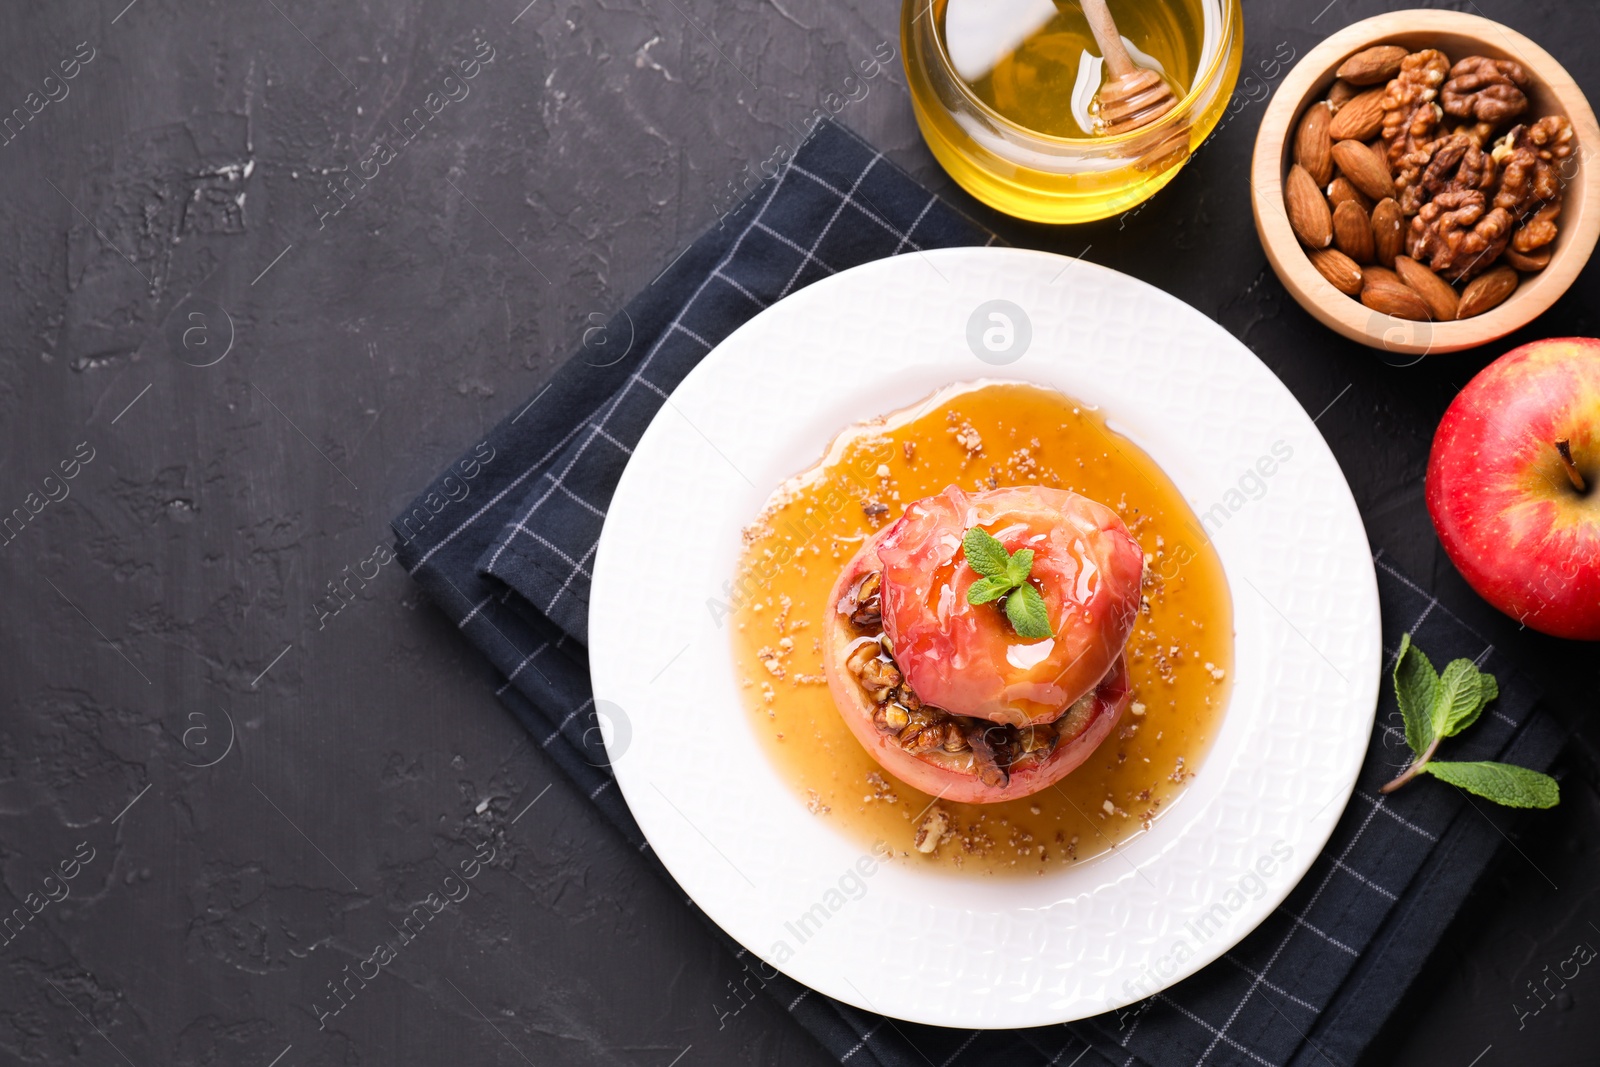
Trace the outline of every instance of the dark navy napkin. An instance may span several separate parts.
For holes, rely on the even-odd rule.
[[[993,243],[993,235],[937,198],[845,128],[827,122],[738,210],[695,242],[535,394],[443,474],[395,522],[399,557],[420,585],[494,665],[501,697],[541,747],[641,851],[649,849],[613,784],[591,694],[584,644],[592,560],[611,494],[635,444],[670,392],[711,348],[761,309],[819,278],[877,258],[934,248]],[[776,974],[728,940],[749,970],[744,987],[764,987],[842,1063],[891,1067],[1012,1065],[1341,1065],[1351,1063],[1376,1035],[1501,842],[1505,813],[1431,779],[1387,798],[1376,792],[1407,757],[1393,696],[1385,683],[1373,740],[1355,793],[1323,854],[1284,904],[1250,936],[1199,975],[1119,1012],[1063,1026],[1011,1031],[961,1031],[896,1022],[830,1000]],[[1450,753],[1456,759],[1505,759],[1544,770],[1562,741],[1549,716],[1535,713],[1537,691],[1486,644],[1380,555],[1377,561],[1385,649],[1392,655],[1405,631],[1439,664],[1464,656],[1500,677],[1502,696]]]

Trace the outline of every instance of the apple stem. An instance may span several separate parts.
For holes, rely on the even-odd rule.
[[[1587,485],[1572,458],[1568,439],[1562,439],[1555,442],[1554,446],[1561,460],[1565,472],[1571,483],[1579,493],[1587,492]]]

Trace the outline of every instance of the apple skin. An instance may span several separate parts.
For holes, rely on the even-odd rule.
[[[1440,541],[1449,557],[1474,590],[1492,605],[1531,628],[1561,638],[1600,641],[1600,339],[1562,338],[1534,342],[1510,351],[1477,374],[1451,403],[1434,437],[1426,479],[1426,502]],[[1565,438],[1588,490],[1580,494],[1570,480],[1554,445]]]

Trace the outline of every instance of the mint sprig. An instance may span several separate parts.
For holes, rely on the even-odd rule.
[[[1383,794],[1396,790],[1423,772],[1495,803],[1510,807],[1549,808],[1559,803],[1559,786],[1552,777],[1523,767],[1488,761],[1462,762],[1439,761],[1433,758],[1442,740],[1456,735],[1476,721],[1485,706],[1499,695],[1495,676],[1481,672],[1467,659],[1457,659],[1448,664],[1441,676],[1408,634],[1403,636],[1394,671],[1394,686],[1405,729],[1405,738],[1415,757],[1403,773],[1382,788]]]
[[[974,526],[965,533],[962,543],[967,563],[981,577],[968,588],[967,603],[977,606],[1005,597],[1004,611],[1015,632],[1021,637],[1039,639],[1053,636],[1044,599],[1029,581],[1035,554],[1033,550],[1025,548],[1009,554],[1001,542],[982,529]]]

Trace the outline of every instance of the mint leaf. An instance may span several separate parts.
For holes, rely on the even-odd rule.
[[[969,587],[966,597],[969,604],[979,605],[993,601],[1007,594],[1014,586],[1006,575],[980,578]]]
[[[1006,577],[1013,586],[1019,586],[1026,582],[1030,574],[1035,556],[1034,550],[1025,548],[1018,550],[1010,556],[1006,570]]]
[[[1518,766],[1487,761],[1483,762],[1430,762],[1423,767],[1424,771],[1440,779],[1500,805],[1523,808],[1551,808],[1559,802],[1559,784],[1550,776]]]
[[[1430,661],[1410,640],[1410,634],[1403,635],[1394,670],[1394,684],[1398,705],[1404,721],[1407,745],[1420,757],[1440,736],[1435,726],[1434,708],[1439,696],[1440,680]]]
[[[1041,639],[1053,636],[1045,603],[1036,589],[1031,584],[1023,583],[1007,598],[1005,607],[1006,615],[1018,635],[1027,638]]]
[[[1488,701],[1498,695],[1498,686],[1493,676],[1483,674],[1467,659],[1457,659],[1448,664],[1443,673],[1435,711],[1432,717],[1437,737],[1451,737],[1476,721]]]
[[[1438,762],[1432,758],[1441,740],[1456,735],[1476,721],[1485,706],[1499,695],[1496,678],[1478,670],[1472,662],[1460,658],[1448,664],[1441,679],[1425,655],[1404,635],[1394,670],[1395,693],[1404,719],[1407,743],[1417,755],[1400,775],[1380,789],[1383,794],[1391,793],[1423,772],[1505,807],[1550,808],[1559,803],[1559,787],[1552,777],[1526,768],[1495,762]]]
[[[1053,635],[1044,601],[1039,592],[1027,582],[1036,556],[1032,549],[1020,549],[1014,554],[1008,553],[1001,541],[975,526],[965,533],[961,544],[968,564],[981,577],[969,586],[966,597],[969,604],[980,605],[1006,596],[1005,613],[1015,632],[1023,638],[1042,639]]]
[[[972,569],[985,578],[1006,576],[1009,559],[1007,551],[999,540],[980,528],[974,527],[965,533],[962,543],[965,557]]]

